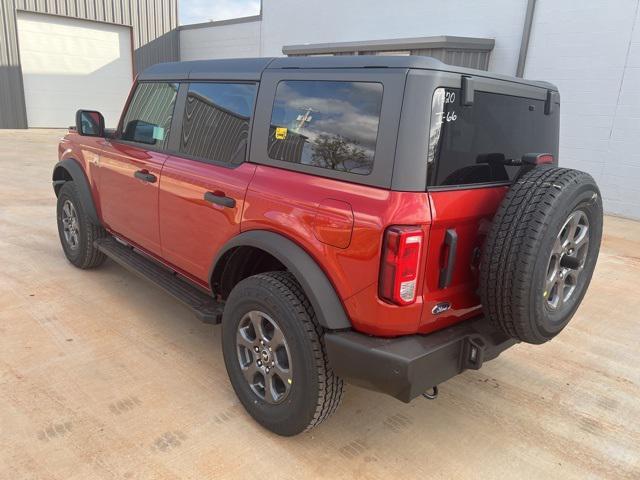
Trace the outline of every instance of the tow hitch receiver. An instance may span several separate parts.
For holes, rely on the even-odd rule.
[[[472,337],[474,336],[466,338],[464,342],[462,356],[461,355],[462,367],[464,369],[480,369],[484,361],[484,354],[486,345],[480,336]]]
[[[497,329],[484,317],[480,316],[426,335],[410,335],[392,338],[373,337],[353,331],[333,332],[324,335],[329,362],[337,375],[350,382],[368,389],[388,394],[405,402],[420,396],[431,399],[435,398],[438,394],[437,386],[468,369],[478,369],[486,362],[495,358],[504,350],[514,345],[516,341]]]

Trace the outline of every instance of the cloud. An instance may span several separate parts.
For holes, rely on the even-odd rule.
[[[314,89],[313,82],[284,82],[278,86],[277,99],[277,106],[289,110],[289,116],[304,112],[308,108],[312,109],[312,121],[299,131],[313,141],[318,135],[327,134],[334,136],[341,136],[352,141],[357,141],[359,145],[371,152],[375,147],[378,131],[382,86],[378,83],[350,83],[348,88],[339,88],[334,86],[331,90]]]
[[[179,16],[180,24],[184,25],[243,17],[260,14],[260,0],[180,0],[179,5]]]

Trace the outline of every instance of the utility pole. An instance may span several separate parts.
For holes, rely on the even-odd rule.
[[[295,130],[296,132],[298,131],[305,126],[305,124],[310,122],[313,118],[310,114],[315,111],[310,107],[304,107],[305,109],[305,113],[303,114],[298,115],[296,119],[297,122]]]

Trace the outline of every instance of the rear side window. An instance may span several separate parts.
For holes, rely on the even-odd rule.
[[[381,83],[365,82],[315,81],[281,81],[277,87],[271,120],[268,145],[269,158],[293,163],[309,165],[321,168],[366,175],[372,171],[382,101],[383,87]]]
[[[249,128],[257,88],[256,84],[224,83],[193,83],[189,85],[183,120],[179,151],[184,154],[207,160],[225,163],[241,163],[245,157]]]
[[[428,186],[453,186],[489,183],[507,183],[512,180],[520,167],[505,165],[511,160],[520,160],[523,155],[529,153],[550,153],[557,157],[558,149],[559,115],[557,107],[551,114],[545,114],[545,101],[477,91],[472,106],[460,106],[460,89],[448,88],[437,88],[433,95],[428,161]]]
[[[178,88],[178,83],[146,82],[138,85],[124,118],[122,139],[154,146],[161,149],[166,147]]]

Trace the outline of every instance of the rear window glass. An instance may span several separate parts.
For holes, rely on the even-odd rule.
[[[313,81],[283,81],[278,84],[272,113],[268,145],[268,153],[270,158],[287,162],[314,166],[320,168],[366,175],[372,172],[383,91],[383,84],[368,82]]]
[[[510,160],[520,160],[523,155],[529,153],[550,153],[557,157],[558,149],[559,115],[557,107],[548,115],[544,114],[545,101],[485,92],[476,92],[473,105],[462,107],[460,101],[461,89],[437,88],[433,94],[431,128],[429,139],[428,170],[428,186],[452,186],[488,183],[508,183],[513,179],[520,167],[505,165]]]
[[[256,84],[224,83],[190,83],[183,117],[182,132],[180,142],[180,152],[200,159],[226,163],[239,163],[244,160],[248,137],[250,119],[252,112],[257,88]]]

